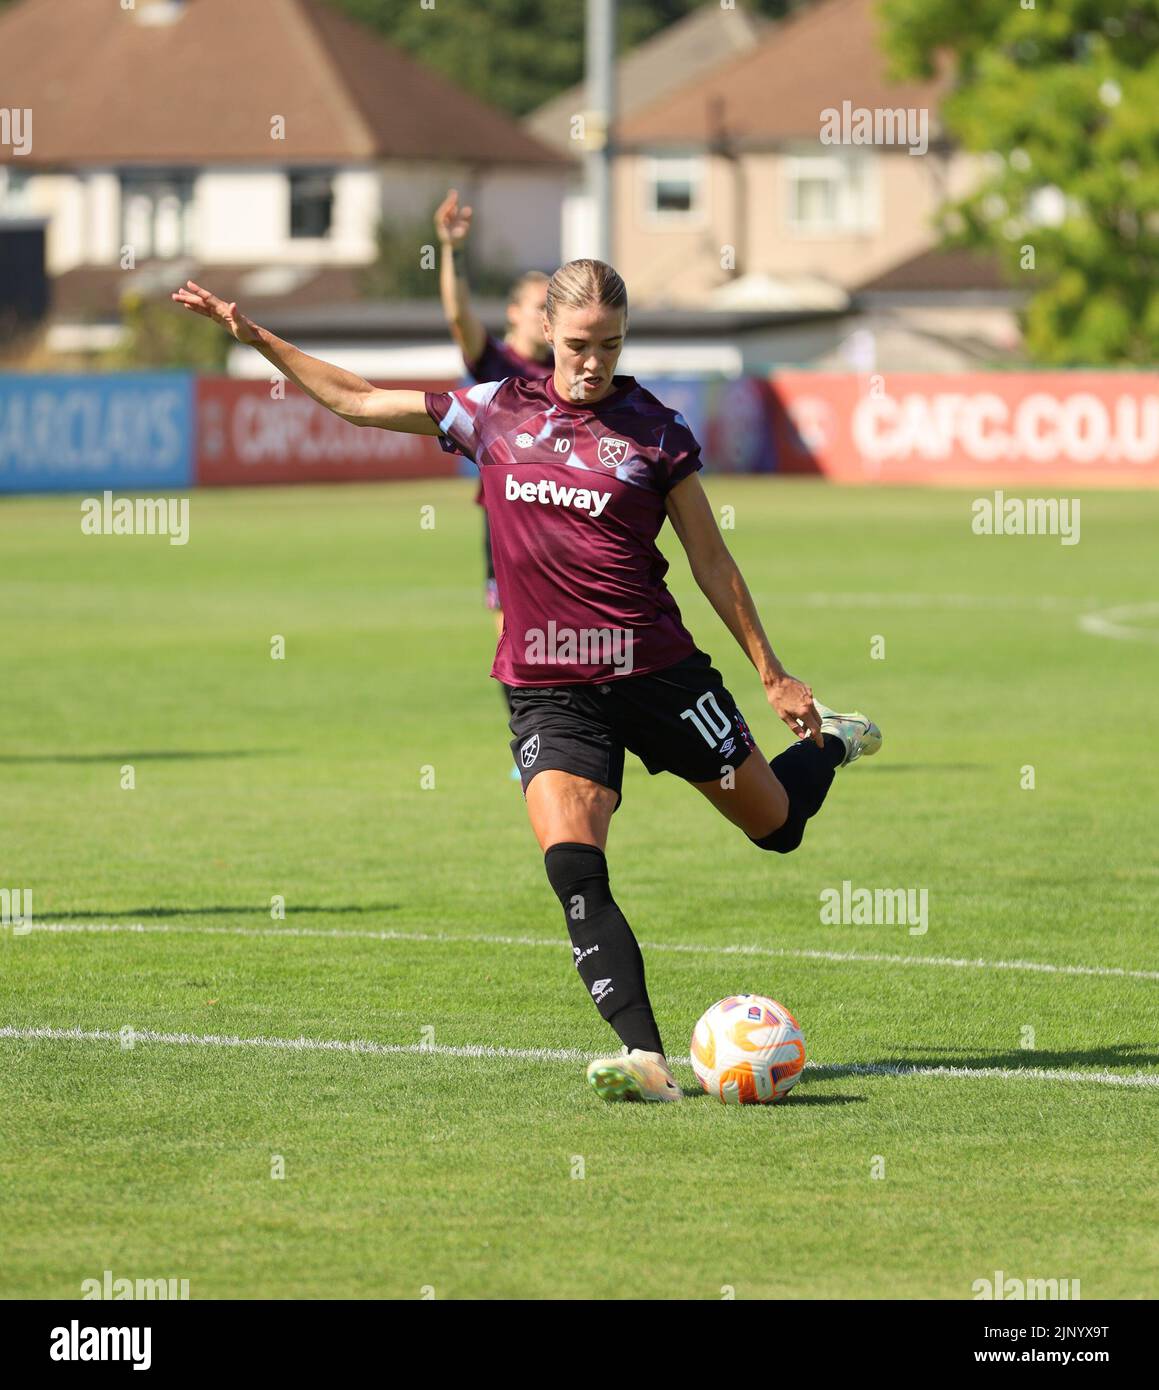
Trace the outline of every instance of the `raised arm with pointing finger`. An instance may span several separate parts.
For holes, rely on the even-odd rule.
[[[377,388],[358,375],[307,354],[258,325],[240,312],[236,302],[226,302],[189,280],[185,286],[170,296],[178,304],[219,324],[239,342],[256,348],[274,367],[316,401],[352,424],[423,435],[439,435],[439,428],[425,408],[425,392],[418,390],[396,390]]]
[[[440,294],[445,318],[467,364],[476,362],[483,353],[486,342],[486,328],[471,306],[466,266],[466,242],[469,234],[473,208],[459,205],[457,190],[451,189],[435,213],[435,223],[441,246],[440,279]]]

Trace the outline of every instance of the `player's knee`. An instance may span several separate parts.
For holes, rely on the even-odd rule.
[[[784,854],[797,849],[803,840],[804,822],[798,823],[791,817],[781,827],[762,837],[748,837],[753,844],[762,849]]]

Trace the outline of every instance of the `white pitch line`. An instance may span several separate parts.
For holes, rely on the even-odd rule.
[[[1150,643],[1159,642],[1159,629],[1154,624],[1159,615],[1159,602],[1141,602],[1100,608],[1098,599],[1041,595],[932,594],[907,592],[891,593],[840,593],[810,592],[798,595],[780,595],[781,600],[810,607],[937,609],[988,611],[1011,609],[1025,609],[1049,612],[1064,612],[1079,607],[1086,610],[1074,615],[1079,629],[1088,634],[1117,640]]]
[[[844,952],[799,948],[777,948],[754,945],[724,945],[641,941],[641,948],[656,952],[823,960],[837,963],[872,964],[1017,971],[1051,974],[1159,980],[1159,970],[1136,970],[1118,967],[1059,964],[1019,960],[1008,961],[862,952]],[[221,927],[190,924],[44,923],[30,923],[32,932],[61,933],[116,933],[147,934],[162,933],[391,941],[444,944],[458,943],[547,948],[565,951],[567,944],[558,939],[481,934],[451,935],[385,929],[376,931],[290,927],[271,928]]]
[[[1159,642],[1159,628],[1153,625],[1140,627],[1133,620],[1141,619],[1154,621],[1159,615],[1159,602],[1146,602],[1118,606],[1081,614],[1077,618],[1079,629],[1089,634],[1119,640],[1151,642]]]
[[[306,1038],[242,1037],[234,1035],[204,1035],[131,1030],[132,1043],[296,1051],[339,1052],[379,1055],[435,1055],[493,1060],[583,1063],[598,1055],[572,1049],[512,1048],[485,1045],[389,1044],[365,1040],[333,1040]],[[912,1076],[994,1079],[1024,1079],[1159,1088],[1159,1075],[1054,1070],[1041,1068],[971,1068],[947,1066],[930,1067],[905,1064],[820,1064],[806,1061],[806,1068],[819,1078],[858,1075],[903,1077]],[[124,1043],[120,1031],[2,1026],[0,1040]],[[670,1057],[671,1065],[692,1069],[691,1057]]]
[[[1099,601],[1093,598],[1040,595],[937,594],[917,592],[847,593],[814,591],[801,594],[783,594],[779,597],[788,604],[797,603],[818,607],[857,607],[944,608],[986,611],[1011,608],[1050,611],[1055,610],[1064,611],[1083,604],[1090,606]]]
[[[254,1048],[275,1050],[367,1053],[377,1055],[420,1054],[431,1053],[451,1056],[540,1061],[590,1061],[588,1054],[566,1049],[516,1049],[483,1045],[452,1045],[389,1044],[366,1040],[330,1040],[301,1037],[295,1038],[259,1037],[244,1038],[234,1035],[201,1035],[182,1033],[168,1033],[131,1029],[131,1042],[230,1048]],[[0,1039],[123,1043],[121,1033],[102,1030],[43,1028],[26,1028],[3,1026],[0,1030]]]

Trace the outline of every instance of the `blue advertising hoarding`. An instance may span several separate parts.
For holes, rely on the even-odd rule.
[[[193,375],[186,373],[155,372],[106,375],[44,375],[0,374],[0,492],[35,492],[186,489],[193,483]]]
[[[637,382],[664,404],[682,415],[688,427],[701,445],[706,450],[708,421],[707,412],[706,383],[704,379],[679,376],[649,375],[636,376]]]

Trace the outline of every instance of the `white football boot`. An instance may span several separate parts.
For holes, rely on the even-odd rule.
[[[683,1093],[662,1054],[635,1049],[630,1052],[625,1045],[620,1055],[595,1059],[587,1066],[587,1080],[602,1098],[609,1101],[622,1100],[626,1101],[669,1102],[682,1100]]]
[[[846,754],[840,766],[846,766],[862,756],[871,756],[880,750],[883,739],[879,727],[860,712],[839,713],[824,705],[820,701],[814,700],[815,707],[821,716],[821,732],[837,736],[845,744]]]

